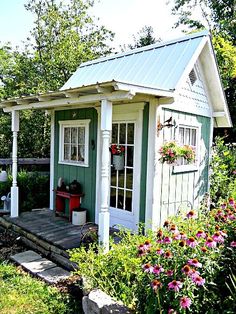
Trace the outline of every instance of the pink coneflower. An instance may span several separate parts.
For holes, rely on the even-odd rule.
[[[230,244],[231,247],[236,247],[236,241],[232,241]]]
[[[180,240],[181,238],[181,234],[179,232],[175,232],[173,235],[173,239],[176,240]]]
[[[178,291],[182,288],[183,284],[179,281],[174,280],[172,281],[168,284],[169,291],[170,290],[174,290],[176,292],[180,292]]]
[[[226,238],[227,237],[229,236],[227,235],[226,231],[222,230],[223,231],[219,231],[221,235],[222,236]]]
[[[169,237],[165,237],[163,240],[164,245],[165,244],[169,244],[172,243],[172,239]]]
[[[217,244],[211,237],[208,237],[205,243],[205,245],[209,248],[215,248]]]
[[[194,210],[190,210],[187,214],[186,216],[188,219],[193,218],[197,217],[196,216],[196,214]]]
[[[201,268],[202,266],[202,264],[196,259],[189,259],[188,262],[188,264],[192,266]]]
[[[193,282],[198,286],[201,286],[205,284],[205,279],[198,275],[194,277],[192,277]]]
[[[146,250],[150,249],[151,245],[151,241],[150,240],[146,240],[144,243],[144,249]]]
[[[149,263],[145,263],[147,264],[142,265],[142,270],[143,268],[144,272],[151,273],[153,272],[153,266]]]
[[[180,248],[181,247],[184,247],[186,245],[186,241],[185,240],[181,240],[179,243]]]
[[[215,232],[215,233],[212,237],[213,240],[218,243],[223,243],[224,242],[224,238],[223,237],[219,231]]]
[[[208,251],[206,247],[201,247],[201,251],[204,253],[206,253]]]
[[[234,220],[236,220],[236,216],[233,214],[232,214],[228,216],[229,219],[233,221]]]
[[[172,224],[169,229],[171,233],[172,232],[173,233],[178,232],[178,229],[176,225]]]
[[[196,233],[196,237],[201,238],[205,238],[206,237],[206,233],[202,230],[198,230],[197,235]]]
[[[162,266],[160,265],[154,265],[153,269],[153,273],[158,275],[162,272],[164,272],[164,270]]]
[[[157,231],[157,237],[160,238],[163,236],[163,231],[161,229]]]
[[[186,274],[187,275],[189,275],[191,271],[191,269],[189,265],[186,265],[182,268],[182,272]]]
[[[187,235],[183,232],[180,232],[181,238],[181,239],[186,240],[187,239]]]
[[[193,248],[197,246],[198,243],[197,242],[194,238],[195,237],[192,237],[188,238],[186,242],[188,246]]]
[[[232,206],[234,206],[235,203],[234,198],[229,198],[229,204]]]
[[[138,251],[138,256],[140,257],[145,255],[148,253],[143,249],[139,248]]]
[[[168,258],[172,258],[172,254],[168,249],[164,254],[165,257]]]
[[[167,276],[169,277],[173,276],[174,272],[173,270],[167,270],[166,273]]]
[[[224,209],[225,209],[227,205],[228,204],[224,203],[222,205],[221,203],[221,208]]]
[[[162,284],[160,281],[155,279],[155,280],[152,281],[151,285],[154,291],[155,291],[160,288],[161,288]]]
[[[169,309],[168,312],[168,314],[177,314],[177,312],[173,309]]]
[[[162,255],[164,253],[163,249],[159,248],[158,249],[157,247],[156,252],[158,255]]]
[[[189,278],[190,276],[192,280],[193,280],[200,275],[199,272],[194,269],[191,269],[188,275],[189,275]]]
[[[185,296],[181,298],[180,301],[180,306],[183,308],[187,308],[189,309],[191,305],[192,302],[191,299]]]

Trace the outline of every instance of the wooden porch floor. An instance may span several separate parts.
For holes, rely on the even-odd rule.
[[[38,238],[65,251],[71,249],[80,247],[81,242],[86,234],[90,231],[98,231],[98,226],[93,223],[88,223],[82,226],[72,225],[69,221],[64,218],[60,217],[56,217],[54,211],[46,209],[29,212],[25,212],[20,214],[19,218],[12,218],[5,216],[1,219],[3,219],[11,224],[16,226]],[[116,230],[112,228],[110,230],[110,234],[113,234]]]

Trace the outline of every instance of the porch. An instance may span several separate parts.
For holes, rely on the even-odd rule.
[[[69,270],[72,270],[77,266],[69,261],[69,255],[67,250],[75,248],[79,248],[82,244],[87,244],[93,240],[97,241],[98,226],[93,223],[87,223],[84,225],[73,225],[66,219],[62,217],[56,217],[54,211],[47,209],[42,209],[29,212],[22,212],[19,217],[14,217],[14,218],[7,216],[0,217],[0,225],[20,236],[19,241],[21,241],[28,247],[39,252],[45,256]],[[114,237],[116,242],[118,239],[114,233],[118,230],[110,227],[110,235]]]

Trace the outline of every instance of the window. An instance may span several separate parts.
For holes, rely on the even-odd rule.
[[[173,168],[174,173],[189,171],[196,171],[197,169],[198,157],[199,148],[198,150],[199,142],[200,126],[198,125],[186,125],[183,123],[179,123],[178,127],[176,130],[177,134],[176,135],[176,139],[178,143],[182,146],[184,145],[188,145],[192,147],[195,153],[195,159],[192,163],[188,163],[185,158],[182,157],[178,159],[177,166],[174,166],[174,170]]]
[[[90,120],[69,120],[67,121],[59,121],[60,129],[60,135],[59,158],[59,163],[67,164],[71,164],[81,166],[88,166],[88,156],[89,124]]]

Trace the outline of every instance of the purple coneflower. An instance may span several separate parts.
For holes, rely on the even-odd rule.
[[[168,312],[168,314],[177,314],[177,312],[173,309],[169,309]]]
[[[217,244],[211,237],[208,237],[205,243],[205,245],[209,248],[215,248]]]
[[[180,306],[183,308],[187,308],[189,309],[191,305],[192,302],[191,299],[185,296],[181,298],[180,301]]]
[[[155,291],[160,288],[161,288],[162,285],[160,281],[155,279],[155,280],[152,281],[151,285],[154,291]]]
[[[172,258],[172,254],[168,249],[164,254],[165,257],[168,258]]]
[[[151,273],[153,272],[153,266],[149,263],[145,263],[147,264],[142,265],[142,270],[143,268],[144,272]]]
[[[198,275],[192,278],[192,279],[194,283],[198,286],[201,286],[205,284],[205,279]]]
[[[188,238],[186,242],[188,246],[193,248],[197,246],[198,243],[197,242],[194,238],[195,237],[192,237]]]
[[[201,238],[205,238],[206,237],[206,233],[202,230],[198,230],[197,235],[196,233],[196,237]]]
[[[174,272],[173,270],[167,270],[166,273],[167,276],[169,277],[173,276]]]
[[[190,276],[192,280],[193,280],[200,275],[199,272],[194,269],[190,269],[192,270],[189,272],[189,278]]]
[[[154,265],[153,269],[153,273],[158,275],[162,272],[164,272],[164,270],[162,266],[160,265]]]
[[[179,232],[175,232],[173,235],[173,239],[176,240],[180,240],[181,238],[181,234]]]
[[[170,237],[166,237],[163,239],[163,243],[168,244],[172,243],[172,239]]]
[[[150,240],[146,240],[144,243],[144,249],[147,250],[151,247],[151,241]]]
[[[162,255],[164,253],[163,249],[159,248],[157,248],[156,252],[158,255]]]
[[[216,233],[215,231],[215,233],[212,237],[213,240],[218,243],[223,243],[224,242],[224,238],[218,230]]]
[[[186,265],[182,268],[182,272],[186,274],[187,275],[189,275],[191,271],[191,269],[189,265]]]
[[[236,241],[232,241],[230,244],[231,247],[236,247]]]
[[[202,265],[198,260],[194,258],[195,259],[190,259],[188,260],[188,264],[195,267],[200,267],[201,269]]]
[[[197,217],[196,216],[196,214],[194,210],[190,210],[187,214],[186,216],[188,219],[193,218]]]
[[[178,291],[182,288],[183,284],[179,281],[174,280],[172,281],[168,284],[169,291],[170,290],[174,290],[176,292],[180,292]]]

